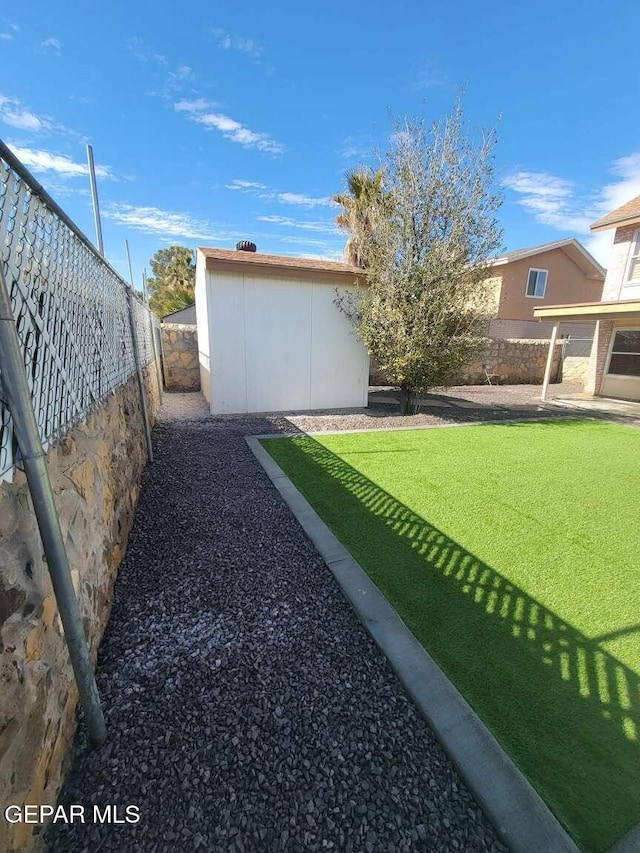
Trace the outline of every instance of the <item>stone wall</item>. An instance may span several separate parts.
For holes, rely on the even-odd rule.
[[[588,374],[590,359],[588,356],[568,356],[563,360],[562,371],[562,381],[576,384],[584,387]]]
[[[198,348],[197,327],[191,325],[173,324],[162,324],[162,342],[166,389],[170,391],[196,391],[200,389],[200,372],[198,354]]]
[[[482,356],[466,366],[461,373],[460,384],[482,384],[487,382],[485,370],[490,374],[496,374],[499,384],[542,384],[548,355],[549,343],[545,341],[510,340],[492,339]],[[552,383],[557,378],[561,353],[561,344],[557,343],[551,375]]]
[[[0,809],[10,804],[54,804],[58,792],[75,727],[74,713],[77,693],[29,493],[24,474],[16,470],[13,482],[0,485],[0,770]],[[137,380],[135,376],[47,451],[47,461],[74,583],[94,662],[111,607],[114,582],[133,520],[147,454]],[[31,846],[33,825],[9,824],[0,818],[0,851],[26,850]],[[151,417],[155,416],[160,398],[155,364],[144,370]]]
[[[497,375],[497,381],[501,384],[542,384],[549,346],[547,341],[522,341],[491,339],[484,353],[477,359],[466,366],[454,384],[485,384],[487,380],[484,365],[488,373]],[[382,373],[372,360],[369,380],[371,385],[389,385]],[[561,344],[557,344],[551,376],[551,382],[556,381],[561,353]]]

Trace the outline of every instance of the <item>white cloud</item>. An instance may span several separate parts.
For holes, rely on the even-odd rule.
[[[19,25],[13,23],[9,23],[9,29],[13,32],[0,32],[0,40],[8,41],[14,39],[14,34],[20,31]]]
[[[87,197],[91,194],[88,186],[80,186],[64,183],[64,176],[61,176],[63,180],[57,181],[47,180],[46,189],[49,194],[55,199],[74,197]]]
[[[146,43],[140,38],[136,36],[127,39],[125,43],[126,48],[138,61],[145,62],[151,58],[158,57],[157,61],[161,63],[164,62],[164,58],[159,55],[154,55]]]
[[[331,196],[321,197],[314,197],[299,193],[283,192],[278,192],[275,197],[280,203],[284,204],[300,206],[311,208],[318,206],[332,206],[333,202]]]
[[[292,236],[279,236],[278,239],[281,243],[288,244],[310,246],[328,249],[334,246],[333,244],[325,240],[316,239],[312,239],[305,237],[290,235]]]
[[[63,178],[74,178],[88,175],[88,168],[86,164],[73,161],[70,157],[39,149],[33,149],[10,144],[9,146],[18,159],[28,168],[37,173],[54,173]],[[96,177],[106,180],[116,180],[109,166],[95,165]]]
[[[174,71],[168,70],[165,82],[165,87],[163,93],[165,97],[171,97],[173,93],[178,92],[184,88],[185,84],[195,79],[194,73],[190,66],[186,65],[182,65],[177,67]],[[167,64],[164,57],[160,58],[154,54],[154,59],[161,65]]]
[[[503,186],[519,195],[518,203],[531,213],[537,221],[562,231],[575,233],[582,238],[586,246],[602,264],[607,265],[612,236],[607,232],[591,235],[588,228],[595,220],[640,194],[640,151],[614,160],[609,167],[610,173],[614,176],[612,180],[597,188],[585,190],[572,181],[543,172],[520,171],[506,177],[502,182]]]
[[[502,181],[503,185],[520,196],[518,203],[533,214],[538,221],[562,230],[584,232],[588,230],[589,214],[576,203],[576,188],[573,182],[542,172],[521,171],[507,177]]]
[[[218,129],[224,137],[247,148],[256,148],[267,153],[278,154],[283,151],[283,146],[266,133],[253,131],[234,119],[224,114],[211,111],[216,105],[201,98],[193,101],[185,100],[174,103],[175,111],[186,113],[190,120],[203,126],[208,129]]]
[[[198,219],[187,213],[167,211],[155,207],[139,206],[127,204],[112,204],[104,213],[105,217],[125,226],[149,233],[198,240],[226,240],[233,239],[233,235],[221,231],[216,225],[206,220]]]
[[[174,104],[175,110],[181,112],[194,113],[196,114],[201,113],[215,106],[216,105],[203,98],[201,98],[194,100],[190,100],[184,99]]]
[[[277,225],[284,227],[297,229],[319,233],[333,234],[338,235],[341,233],[336,226],[329,222],[319,221],[312,221],[298,220],[288,217],[276,215],[257,216],[258,221],[264,222]]]
[[[434,58],[430,58],[420,61],[414,71],[412,89],[419,90],[442,87],[448,85],[448,75],[446,70],[438,59]]]
[[[50,116],[36,113],[24,105],[16,97],[0,94],[0,122],[28,133],[42,134],[53,133],[63,134],[79,139],[83,138],[81,134],[55,121]]]
[[[211,33],[219,47],[225,50],[234,50],[245,54],[258,63],[262,56],[262,48],[254,39],[236,35],[220,28],[212,28]]]
[[[332,249],[328,248],[323,251],[317,252],[298,252],[294,253],[294,257],[300,257],[308,259],[313,259],[340,262],[344,262],[344,250]]]
[[[3,123],[22,130],[33,132],[44,132],[54,129],[54,125],[52,121],[49,117],[42,115],[37,115],[23,106],[17,98],[5,96],[0,93],[0,119]]]
[[[41,47],[46,50],[49,50],[60,56],[62,52],[62,46],[60,40],[56,38],[51,37],[46,39],[41,42]]]
[[[230,184],[226,185],[226,188],[232,190],[250,190],[267,189],[267,185],[257,182],[235,179]]]
[[[320,206],[333,206],[334,202],[330,196],[316,197],[300,193],[279,191],[272,189],[261,183],[243,180],[234,179],[230,184],[225,185],[227,189],[244,192],[262,199],[275,201],[281,204],[295,206],[300,206],[310,209]]]
[[[357,141],[355,137],[351,136],[347,136],[344,140],[338,152],[339,156],[344,159],[361,161],[370,155],[371,151],[362,144]]]
[[[600,188],[598,208],[600,216],[628,201],[635,196],[640,194],[640,152],[635,152],[630,155],[619,158],[613,161],[610,170],[618,179]]]
[[[168,99],[172,99],[185,89],[186,85],[193,82],[196,76],[191,66],[183,63],[177,66],[171,67],[167,58],[164,54],[156,52],[149,44],[139,37],[135,36],[128,39],[125,43],[126,50],[138,61],[150,65],[153,75],[160,84],[159,88],[152,90],[148,94]]]

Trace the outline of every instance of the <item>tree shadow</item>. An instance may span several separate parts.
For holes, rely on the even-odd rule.
[[[270,452],[402,616],[404,621],[436,660],[584,850],[603,851],[640,820],[640,676],[598,644],[608,638],[590,638],[377,485],[311,437],[300,436],[284,443],[278,439],[264,443]]]

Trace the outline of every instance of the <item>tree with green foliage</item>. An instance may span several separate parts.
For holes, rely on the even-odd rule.
[[[468,134],[459,98],[451,114],[428,126],[423,120],[407,119],[395,123],[389,149],[378,172],[369,175],[384,175],[384,191],[366,193],[366,215],[353,216],[349,221],[355,243],[366,268],[366,285],[360,286],[352,297],[338,296],[336,302],[352,322],[358,334],[385,375],[402,390],[402,414],[416,412],[418,394],[454,381],[461,368],[480,352],[486,342],[487,296],[485,282],[489,275],[489,259],[500,251],[503,236],[495,217],[502,200],[494,187],[493,152],[496,140],[495,130],[481,131],[477,140]]]
[[[193,304],[195,300],[195,273],[194,254],[191,249],[181,246],[173,246],[158,250],[150,261],[153,276],[148,279],[148,286],[150,294],[149,304],[152,310],[157,316],[162,317]]]

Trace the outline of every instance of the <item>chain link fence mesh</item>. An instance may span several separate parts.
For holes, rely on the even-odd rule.
[[[39,186],[24,172],[0,155],[0,257],[24,358],[24,362],[41,439],[45,448],[82,419],[108,395],[127,382],[136,370],[128,308],[129,285],[100,256],[87,240],[40,197]],[[4,400],[0,399],[0,481],[11,479],[18,456],[11,418]],[[148,365],[154,358],[152,336],[157,320],[135,295],[132,300],[141,365]]]

